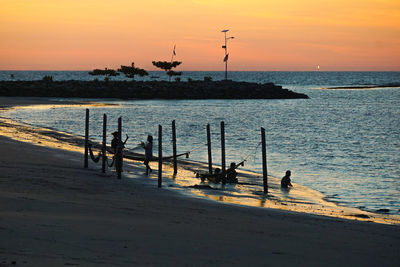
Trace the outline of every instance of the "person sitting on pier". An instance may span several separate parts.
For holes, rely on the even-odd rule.
[[[281,180],[281,188],[283,188],[287,189],[289,186],[292,187],[290,176],[291,176],[291,171],[289,170],[287,170],[285,175]]]
[[[242,164],[235,165],[237,164],[234,162],[233,161],[230,165],[230,167],[226,172],[226,182],[231,183],[237,183],[238,181],[237,177],[237,173],[235,169]]]
[[[153,141],[153,137],[150,135],[148,135],[146,143],[142,142],[141,145],[145,150],[145,154],[144,165],[146,166],[146,170],[145,174],[147,175],[153,171],[149,165],[149,163],[152,159]]]

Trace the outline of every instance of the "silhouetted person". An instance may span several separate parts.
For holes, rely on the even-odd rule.
[[[149,163],[152,159],[153,155],[152,156],[153,146],[153,137],[150,135],[148,135],[146,143],[142,142],[141,144],[145,151],[145,155],[144,164],[146,166],[146,170],[145,174],[147,175],[153,171],[149,165]]]
[[[218,183],[220,182],[222,177],[221,170],[220,168],[215,168],[214,172],[215,182]]]
[[[111,142],[111,146],[112,150],[114,153],[115,155],[117,148],[119,142],[118,133],[119,132],[114,132],[112,133],[113,137],[113,138]]]
[[[118,131],[116,131],[112,133],[113,137],[113,138],[111,142],[111,147],[114,154],[117,152],[118,145],[120,145],[122,150],[124,148],[126,143],[130,136],[126,135],[126,139],[123,143],[122,140],[119,140],[118,135]]]
[[[222,176],[221,169],[219,168],[215,168],[214,173],[215,174],[211,174],[210,177],[212,180],[213,178],[213,182],[217,183],[221,182],[222,178],[223,174]]]
[[[235,162],[233,162],[230,164],[230,168],[226,171],[226,182],[231,183],[236,183],[238,182],[236,169],[240,164],[237,167]]]
[[[204,174],[196,173],[196,177],[200,177],[202,182],[204,182],[206,178],[207,179],[212,182],[215,183],[219,183],[221,181],[222,177],[221,169],[216,167],[213,174]]]
[[[289,186],[292,187],[290,176],[291,176],[291,171],[289,170],[287,170],[285,175],[281,180],[281,188],[288,188]]]
[[[111,142],[111,147],[114,154],[115,166],[116,171],[117,171],[119,176],[118,176],[120,179],[120,174],[123,170],[122,171],[123,157],[123,150],[127,141],[129,138],[129,136],[127,134],[124,143],[123,141],[119,139],[119,135],[117,131],[112,133],[113,137],[112,141]]]

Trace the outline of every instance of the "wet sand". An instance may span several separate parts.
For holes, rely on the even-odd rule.
[[[124,174],[122,180],[117,180],[113,172],[101,173],[98,165],[91,164],[89,169],[84,169],[81,150],[61,144],[59,148],[50,148],[52,136],[46,135],[50,143],[43,142],[33,145],[28,134],[22,134],[22,142],[5,137],[7,129],[17,137],[18,126],[5,126],[1,121],[0,156],[1,175],[0,192],[0,264],[9,265],[14,261],[20,266],[67,265],[93,266],[146,265],[185,265],[192,266],[215,265],[273,265],[319,265],[398,266],[400,262],[400,226],[357,221],[272,209],[226,205],[201,199],[188,198],[169,190],[156,188],[156,179],[151,179],[145,184],[137,181],[149,178],[141,176],[144,170],[142,163],[134,163]],[[12,98],[0,98],[0,107],[13,102],[26,102]],[[46,100],[38,100],[42,103],[46,104]]]

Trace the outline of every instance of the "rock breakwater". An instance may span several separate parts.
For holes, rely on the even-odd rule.
[[[99,98],[143,99],[285,99],[308,98],[308,96],[304,94],[294,92],[272,83],[261,84],[257,83],[226,81],[202,81],[180,82],[152,81],[77,81],[73,80],[69,81],[37,81],[0,81],[0,96],[19,96],[54,97]]]

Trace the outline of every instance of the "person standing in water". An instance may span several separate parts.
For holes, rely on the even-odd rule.
[[[147,175],[153,171],[149,165],[149,161],[150,162],[152,158],[153,142],[153,137],[150,135],[148,135],[146,143],[142,142],[141,144],[145,151],[145,155],[144,164],[146,166],[146,170],[145,174]]]
[[[291,171],[289,170],[287,170],[285,175],[281,180],[281,188],[286,188],[286,190],[289,186],[292,187],[290,176],[291,176]]]

